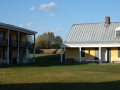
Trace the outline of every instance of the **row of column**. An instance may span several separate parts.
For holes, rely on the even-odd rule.
[[[79,62],[82,62],[81,53],[81,48],[83,47],[79,47]],[[61,57],[60,62],[63,62],[63,57],[62,46],[61,48],[61,55],[60,53]],[[101,47],[99,47],[99,58],[101,64]]]
[[[8,40],[7,53],[7,64],[11,63],[9,61],[9,48],[10,50],[9,45],[9,40],[10,34],[10,30],[8,30]],[[20,35],[18,31],[18,38],[17,36],[18,40],[17,44],[18,42],[17,53],[17,60],[16,60],[19,65],[19,50],[20,52],[19,47]],[[28,62],[28,35],[27,33],[26,38],[27,43],[26,48],[26,62]],[[35,60],[35,33],[34,36],[34,52],[33,57]]]

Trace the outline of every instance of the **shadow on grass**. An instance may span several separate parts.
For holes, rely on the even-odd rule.
[[[0,90],[119,90],[120,88],[120,81],[112,81],[110,82],[93,83],[30,83],[16,84],[0,84]]]
[[[71,64],[60,63],[60,56],[61,55],[57,54],[48,55],[50,54],[46,55],[43,55],[37,56],[37,61],[34,63],[20,64],[14,64],[4,65],[0,65],[0,68],[15,67],[19,67],[30,66],[35,66],[44,67],[55,66],[59,66],[63,65],[61,66],[66,65],[66,66],[73,65],[79,65],[75,63]]]

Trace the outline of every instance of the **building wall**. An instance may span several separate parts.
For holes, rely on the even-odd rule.
[[[17,56],[17,49],[16,48],[12,48],[10,49],[12,53],[12,58],[16,58]]]
[[[10,34],[12,34],[12,40],[16,40],[18,35],[18,33],[19,32],[15,31],[10,30]],[[1,32],[2,30],[5,34],[5,39],[8,39],[8,30],[1,28],[0,29]],[[21,32],[20,33],[21,37],[21,41],[26,41],[26,34]]]
[[[85,48],[85,57],[82,57],[82,60],[94,60],[95,56],[95,52],[94,48]]]
[[[120,57],[118,57],[118,48],[116,47],[112,47],[111,50],[111,61],[118,60],[120,61]]]
[[[17,32],[13,31],[10,30],[10,33],[12,37],[12,40],[16,40],[17,38],[16,39],[17,35]]]
[[[79,58],[79,48],[66,48],[65,51],[65,60],[68,58],[74,58],[76,60],[80,59]]]
[[[15,62],[13,61],[14,59],[17,60],[17,49],[15,48],[10,48],[11,53],[12,51],[11,63]],[[20,63],[21,61],[25,55],[26,51],[26,49],[20,48],[19,51],[20,49],[19,53]]]
[[[80,59],[79,58],[79,48],[66,48],[65,51],[65,60],[68,58],[74,58],[76,60]],[[82,60],[94,60],[95,58],[95,48],[85,48],[85,57],[82,57]],[[120,57],[118,57],[118,47],[111,47],[110,50],[111,48],[111,52],[110,56],[111,56],[110,60],[111,62],[114,61],[120,61]],[[106,48],[102,47],[101,50],[101,59],[102,61],[106,61],[107,63],[107,57],[108,59],[107,55],[107,51]]]
[[[76,60],[80,59],[79,58],[79,48],[66,48],[65,51],[65,60],[68,58],[74,58]],[[95,56],[94,58],[95,52],[94,48],[85,48],[85,57],[82,57],[82,60],[94,60]]]
[[[9,51],[11,51],[11,63],[13,63],[13,59],[16,58],[17,58],[17,46],[15,47],[9,47]],[[12,40],[15,41],[17,40],[18,36],[18,32],[17,31],[13,31],[11,30],[9,31],[12,37]],[[26,52],[26,48],[19,48],[20,52],[18,53],[20,53],[19,57],[22,58],[24,57]],[[4,32],[5,38],[6,39],[8,39],[8,30],[6,29],[0,28],[0,31]],[[7,47],[0,47],[1,48],[5,49],[4,50],[4,56],[3,60],[7,60]],[[21,41],[26,41],[26,34],[21,32],[19,33],[21,36]],[[14,43],[14,42],[13,41],[13,43]]]
[[[26,49],[20,49],[19,55],[20,54],[19,56],[22,58],[23,58],[26,52]]]
[[[24,33],[20,33],[21,37],[21,41],[26,41],[26,34]]]

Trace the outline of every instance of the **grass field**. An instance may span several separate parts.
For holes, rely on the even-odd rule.
[[[16,65],[2,66],[0,68],[0,90],[119,90],[120,88],[120,65],[91,65],[87,64],[71,65],[60,64],[59,61],[60,56],[58,55],[36,55],[38,59],[37,63],[31,64]]]

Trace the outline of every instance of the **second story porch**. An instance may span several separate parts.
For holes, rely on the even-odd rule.
[[[30,48],[34,48],[35,43],[34,45],[35,39],[35,34],[38,32],[32,31],[18,27],[17,28],[19,29],[14,28],[13,26],[9,25],[11,27],[13,27],[13,29],[10,28],[10,30],[8,27],[4,27],[6,28],[0,26],[0,46],[4,46],[15,47],[27,48],[26,47]],[[28,40],[28,36],[31,35],[33,38],[33,42],[29,42]]]

